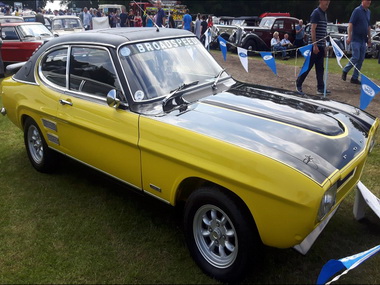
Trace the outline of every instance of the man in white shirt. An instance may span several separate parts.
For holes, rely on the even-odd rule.
[[[80,15],[81,20],[82,18],[83,25],[86,31],[92,29],[92,17],[90,13],[88,12],[88,8],[84,6],[83,11]]]

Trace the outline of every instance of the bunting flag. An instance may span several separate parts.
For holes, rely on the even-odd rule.
[[[218,36],[218,39],[220,47],[221,50],[223,55],[224,61],[226,61],[227,51],[227,41],[220,36]]]
[[[298,76],[298,77],[302,75],[302,74],[308,70],[309,66],[310,59],[312,51],[312,44],[311,44],[304,46],[299,49],[302,55],[304,56],[305,60],[302,68]]]
[[[346,274],[350,270],[355,268],[362,263],[380,251],[380,245],[372,248],[368,250],[358,254],[337,260],[331,260],[326,263],[323,267],[318,277],[317,284],[329,284],[333,282],[338,280],[341,276]],[[337,276],[332,280],[330,282],[326,283],[330,278],[343,269],[347,269],[344,272]]]
[[[205,38],[205,48],[207,49],[210,43],[211,34],[210,29],[209,27],[204,34]]]
[[[239,56],[240,61],[246,71],[247,73],[248,71],[248,55],[247,50],[243,48],[237,47],[237,51]]]
[[[361,89],[360,104],[360,108],[364,110],[366,109],[366,108],[375,96],[376,94],[380,92],[380,87],[378,86],[364,75],[365,74],[361,74]]]
[[[338,65],[342,68],[343,68],[340,62],[344,54],[342,50],[341,50],[337,44],[331,37],[330,35],[330,41],[332,45],[333,49],[333,50],[335,54]]]
[[[277,75],[276,66],[275,60],[271,52],[260,52],[260,54],[266,64],[268,65],[275,75]]]

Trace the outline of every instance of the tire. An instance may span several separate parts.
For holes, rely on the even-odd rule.
[[[32,118],[27,118],[24,125],[24,141],[28,157],[32,165],[36,170],[40,172],[47,173],[52,172],[56,168],[57,154],[48,147],[41,131],[36,122]]]
[[[191,194],[185,205],[184,218],[184,226],[186,242],[189,249],[190,253],[197,264],[204,272],[213,278],[223,282],[237,282],[243,279],[253,258],[257,258],[259,249],[260,242],[253,220],[246,213],[244,205],[236,201],[229,195],[216,188],[201,188]]]
[[[247,50],[249,54],[254,54],[254,53],[257,49],[257,44],[255,40],[251,39],[249,40],[244,44],[243,48]]]

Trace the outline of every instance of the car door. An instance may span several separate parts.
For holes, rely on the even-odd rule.
[[[4,62],[18,62],[27,61],[33,53],[36,48],[41,45],[42,41],[32,41],[34,42],[26,41],[22,41],[18,32],[16,26],[2,26],[1,31],[1,35],[3,42],[1,48],[2,58]]]
[[[140,161],[140,153],[137,146],[138,138],[138,114],[133,113],[128,110],[118,109],[108,106],[106,102],[106,95],[110,90],[115,89],[121,92],[120,83],[107,48],[102,48],[82,46],[74,46],[67,49],[69,61],[66,67],[63,63],[60,69],[57,64],[56,73],[52,77],[50,68],[44,66],[49,57],[42,58],[41,69],[42,76],[54,84],[64,86],[58,106],[57,117],[57,132],[60,151],[75,159],[95,168],[116,178],[127,182],[136,187],[141,188]],[[52,58],[59,58],[51,52]]]

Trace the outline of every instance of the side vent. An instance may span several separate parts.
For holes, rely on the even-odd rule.
[[[58,136],[54,135],[55,134],[48,133],[47,136],[49,141],[55,144],[60,145],[59,139]]]
[[[53,131],[57,132],[57,126],[55,122],[50,121],[46,119],[42,119],[42,122],[44,126],[45,127]]]

